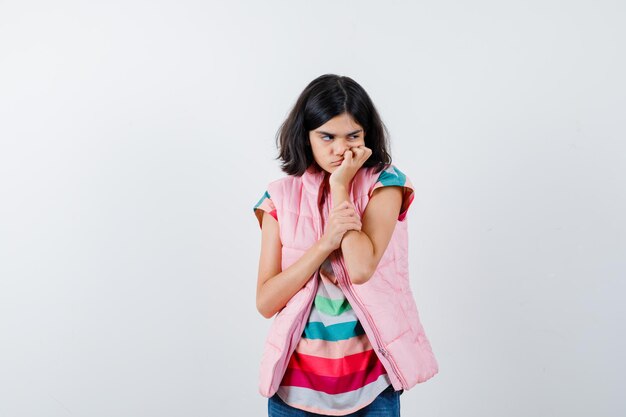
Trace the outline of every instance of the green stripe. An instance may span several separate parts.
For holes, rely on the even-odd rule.
[[[345,299],[334,300],[318,295],[316,295],[314,303],[316,308],[323,313],[332,316],[337,316],[351,309],[349,302]]]
[[[364,331],[361,325],[358,321],[352,321],[350,322],[340,323],[328,326],[324,326],[324,324],[320,322],[313,322],[307,323],[303,332],[302,337],[309,339],[320,339],[328,341],[335,341],[344,340],[364,334]]]

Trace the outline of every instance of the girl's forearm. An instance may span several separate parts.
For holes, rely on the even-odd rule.
[[[370,261],[373,257],[374,250],[373,245],[370,239],[365,233],[355,230],[349,230],[344,235],[341,244],[341,248],[347,271],[352,283],[357,284],[361,284],[367,282],[371,276],[373,271]],[[349,201],[348,186],[341,184],[331,184],[331,195],[334,207],[345,201]]]
[[[362,284],[368,281],[373,273],[373,268],[371,268],[371,262],[374,250],[370,239],[363,231],[350,230],[344,234],[341,246],[343,256],[350,279],[353,284]]]
[[[293,264],[273,277],[264,282],[259,289],[257,297],[257,310],[266,318],[271,318],[286,305],[289,300],[301,289],[329,255],[332,251],[325,246],[320,240],[312,246]]]

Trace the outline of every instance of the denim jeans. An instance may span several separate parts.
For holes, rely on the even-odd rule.
[[[352,413],[346,415],[343,417],[400,417],[400,396],[403,391],[395,391],[391,385],[378,395],[374,401],[365,407]],[[292,407],[281,400],[277,394],[268,399],[268,417],[314,417],[323,416],[322,414],[312,413]]]

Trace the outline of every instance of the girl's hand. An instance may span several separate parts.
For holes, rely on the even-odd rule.
[[[335,250],[339,248],[344,235],[349,230],[355,230],[360,231],[362,226],[361,220],[354,207],[350,202],[345,201],[332,209],[328,218],[322,238],[320,240],[331,250]]]
[[[344,152],[344,159],[341,164],[331,175],[328,182],[332,185],[342,185],[347,188],[358,170],[362,167],[365,162],[372,154],[372,150],[362,145],[350,148]]]

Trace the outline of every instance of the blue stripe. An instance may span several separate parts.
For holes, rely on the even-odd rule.
[[[258,202],[256,204],[253,209],[254,212],[266,198],[271,198],[268,192],[266,190],[265,192]]]
[[[335,341],[344,340],[364,334],[364,331],[361,325],[358,321],[352,321],[348,322],[340,323],[328,326],[324,326],[324,324],[320,322],[309,322],[305,327],[302,337],[309,339],[320,339],[328,341]]]
[[[385,170],[380,173],[378,180],[380,182],[385,186],[404,186],[406,182],[406,175],[399,170],[399,169],[392,165],[392,166]]]

